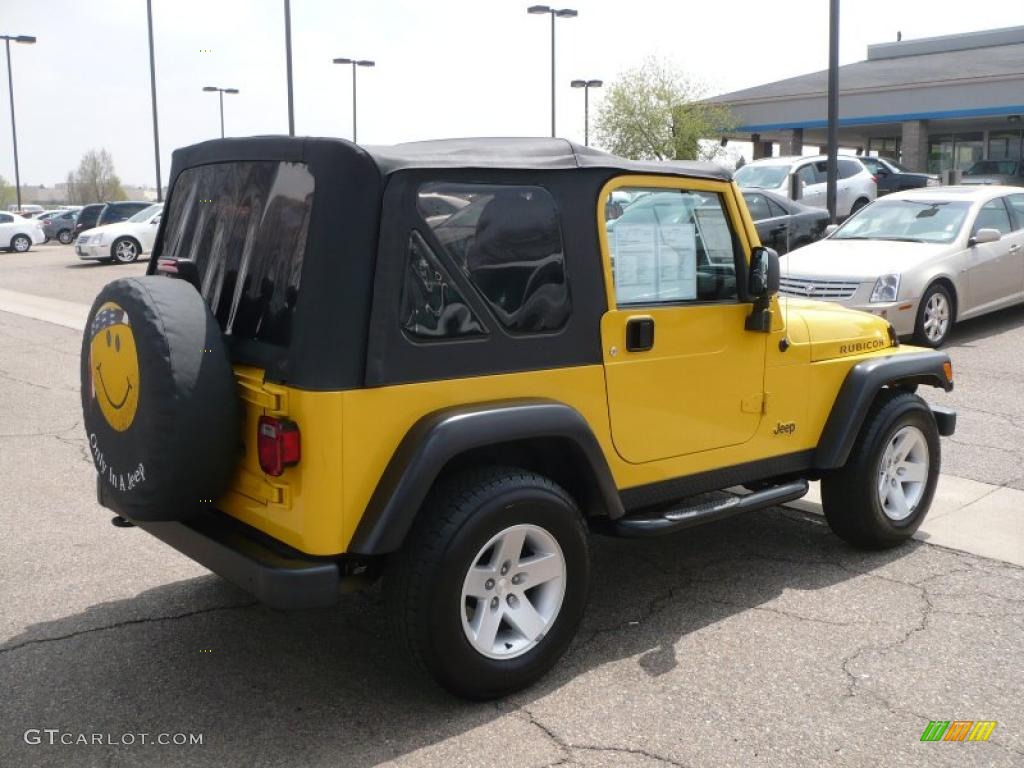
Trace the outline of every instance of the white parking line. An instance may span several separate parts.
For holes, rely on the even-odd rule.
[[[0,311],[6,312],[75,329],[80,331],[84,329],[90,306],[85,304],[12,291],[0,289]]]

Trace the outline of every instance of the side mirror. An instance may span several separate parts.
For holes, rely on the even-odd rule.
[[[159,224],[161,220],[161,216],[157,216],[152,219],[150,223],[153,225],[157,225]]]
[[[828,237],[834,233],[839,229],[839,224],[828,224],[824,230],[824,236]]]
[[[780,267],[779,256],[773,249],[764,247],[757,247],[752,252],[748,282],[748,290],[752,298],[756,300],[766,300],[779,291],[780,283]]]
[[[981,228],[970,239],[969,244],[970,246],[998,241],[1002,238],[999,230],[992,228]]]
[[[780,264],[778,254],[772,248],[757,247],[752,251],[748,280],[748,291],[754,303],[752,310],[745,323],[746,330],[768,333],[771,329],[772,321],[770,307],[770,298],[780,290]]]

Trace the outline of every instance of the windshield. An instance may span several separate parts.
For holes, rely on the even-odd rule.
[[[848,221],[832,235],[830,239],[845,240],[891,240],[917,242],[942,243],[952,242],[960,231],[970,206],[968,202],[954,201],[882,200],[870,205]]]
[[[146,222],[150,218],[160,212],[163,208],[162,204],[154,204],[140,211],[128,219],[129,222],[140,223]]]
[[[967,175],[997,174],[1012,175],[1016,174],[1017,162],[1013,160],[1000,161],[990,160],[976,162],[967,172]]]
[[[736,171],[733,178],[741,188],[777,188],[783,183],[790,170],[790,166],[783,164],[748,164]]]

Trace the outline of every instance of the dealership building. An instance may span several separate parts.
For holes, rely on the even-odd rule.
[[[839,143],[843,147],[894,158],[912,170],[938,173],[950,169],[964,170],[980,159],[1021,159],[1024,145],[1024,26],[868,45],[866,60],[839,67]],[[804,145],[825,147],[827,123],[827,69],[710,98],[730,108],[737,126],[726,138],[753,142],[755,158],[771,155],[777,143],[779,155],[804,155]]]

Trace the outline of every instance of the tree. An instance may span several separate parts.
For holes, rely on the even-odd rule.
[[[112,157],[105,149],[88,151],[82,158],[77,171],[69,172],[67,179],[69,201],[76,204],[83,204],[114,200],[125,200],[126,195],[115,172]]]
[[[10,204],[16,203],[16,192],[13,186],[9,184],[3,176],[0,176],[0,209],[5,209]]]
[[[596,134],[599,144],[615,154],[632,159],[694,159],[711,160],[723,151],[717,141],[709,141],[734,127],[734,121],[727,107],[705,101],[706,89],[702,83],[688,77],[664,61],[651,56],[639,66],[626,71],[607,89],[595,123]]]

